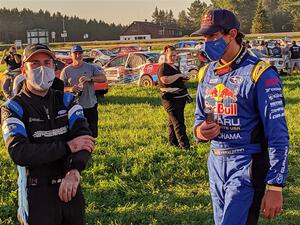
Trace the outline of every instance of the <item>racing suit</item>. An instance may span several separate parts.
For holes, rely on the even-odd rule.
[[[80,186],[78,188],[75,197],[70,201],[66,203],[59,199],[58,192],[62,179],[69,170],[76,169],[80,172],[84,169],[90,157],[90,152],[83,150],[72,154],[66,142],[82,135],[91,135],[87,122],[83,114],[82,107],[76,103],[73,95],[56,90],[50,89],[44,97],[38,96],[30,92],[24,85],[22,90],[15,96],[1,107],[1,116],[2,132],[5,144],[13,161],[18,165],[27,167],[27,188],[29,212],[24,219],[31,225],[50,225],[84,224],[84,201]]]
[[[204,111],[206,107],[213,109],[214,118],[221,128],[218,136],[211,141],[211,148],[208,160],[209,179],[214,215],[215,225],[235,225],[256,224],[258,219],[261,200],[263,196],[266,184],[281,186],[285,185],[287,173],[288,133],[284,111],[284,101],[281,82],[276,70],[251,55],[242,47],[239,52],[233,60],[225,65],[221,65],[216,61],[211,63],[198,74],[200,79],[197,92],[195,118],[195,128],[201,124],[206,118]],[[206,141],[196,138],[198,142]]]

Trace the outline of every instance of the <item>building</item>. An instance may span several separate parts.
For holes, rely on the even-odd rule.
[[[180,29],[168,27],[153,23],[145,21],[145,22],[138,21],[134,21],[126,30],[121,33],[120,40],[124,41],[125,40],[147,40],[157,38],[167,38],[178,37],[182,36],[182,31],[178,30]]]
[[[27,43],[30,44],[35,44],[39,43],[42,44],[46,44],[46,46],[49,42],[49,37],[48,30],[44,29],[35,29],[31,30],[28,30],[27,33]]]

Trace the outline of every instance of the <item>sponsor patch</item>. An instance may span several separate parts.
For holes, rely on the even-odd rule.
[[[37,131],[33,133],[35,134],[31,135],[35,138],[46,137],[51,137],[61,135],[67,133],[67,126],[65,126],[63,127],[51,130],[43,131]]]
[[[212,15],[206,15],[208,14],[204,15],[201,21],[201,26],[204,25],[204,26],[208,26],[213,24],[213,20]]]
[[[265,80],[265,87],[269,87],[277,85],[279,82],[280,81],[276,78],[271,78],[273,79],[269,79]]]
[[[223,100],[224,99],[230,99],[234,101],[234,103],[237,99],[236,94],[238,89],[237,89],[233,91],[228,88],[223,84],[219,84],[214,87],[210,89],[206,89],[206,97],[212,98],[216,101],[219,102]]]
[[[218,79],[217,78],[209,80],[209,84],[214,84],[218,83]]]
[[[243,82],[243,78],[239,76],[233,76],[229,78],[229,82],[232,84],[241,84]]]
[[[61,115],[66,113],[68,111],[66,110],[60,110],[59,112],[58,110],[58,115]]]

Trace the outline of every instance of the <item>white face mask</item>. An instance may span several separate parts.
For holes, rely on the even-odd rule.
[[[26,79],[29,84],[34,88],[39,91],[44,91],[48,90],[51,86],[55,77],[55,74],[54,69],[44,66],[40,66],[40,67],[30,70],[27,73],[27,77]]]

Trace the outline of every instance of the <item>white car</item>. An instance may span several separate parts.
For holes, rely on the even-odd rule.
[[[258,50],[255,48],[252,48],[248,49],[249,53],[254,56],[268,63],[273,66],[275,66],[278,71],[279,74],[282,75],[286,72],[284,72],[286,69],[286,63],[284,59],[282,57],[278,58],[271,57],[266,55],[262,53]]]
[[[87,54],[91,56],[96,58],[95,59],[94,63],[96,63],[101,66],[103,66],[111,59],[116,56],[116,55],[107,49],[103,48],[94,48],[96,49],[91,49]]]

